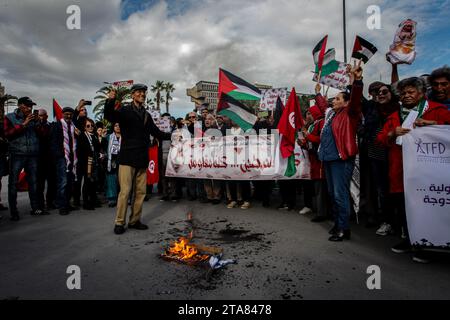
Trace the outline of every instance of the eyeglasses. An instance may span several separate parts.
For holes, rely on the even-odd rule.
[[[189,118],[196,118],[196,116],[189,116]]]
[[[88,128],[92,128],[93,126],[89,124],[88,124],[84,127]]]
[[[387,95],[389,92],[389,90],[386,89],[378,91],[378,95]]]

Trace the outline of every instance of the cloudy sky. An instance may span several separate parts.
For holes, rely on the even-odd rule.
[[[314,84],[311,80],[313,65],[311,50],[325,34],[329,34],[328,48],[336,48],[337,60],[343,60],[342,0],[184,0],[88,0],[0,0],[0,81],[8,93],[18,96],[28,95],[49,111],[53,96],[64,106],[75,106],[80,98],[92,100],[104,81],[133,80],[151,85],[157,80],[169,81],[175,84],[174,100],[171,104],[171,113],[180,117],[193,108],[185,90],[200,80],[218,81],[218,68],[222,67],[251,82],[268,84],[278,87],[295,87],[298,92],[312,92]],[[359,35],[376,45],[379,51],[369,62],[365,69],[365,83],[376,80],[390,81],[390,69],[384,58],[399,23],[408,17],[418,22],[417,37],[417,58],[413,66],[400,66],[400,76],[421,75],[450,62],[450,0],[347,0],[347,50],[351,51],[355,35]],[[81,30],[67,30],[67,6],[77,4],[81,10]],[[369,16],[366,11],[369,5],[378,5],[381,10],[381,29],[369,30],[366,23]]]

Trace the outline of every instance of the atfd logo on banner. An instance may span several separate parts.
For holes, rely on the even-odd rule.
[[[450,126],[432,126],[414,129],[408,134],[403,137],[403,156],[404,178],[406,209],[408,226],[411,243],[416,246],[427,248],[450,250]]]

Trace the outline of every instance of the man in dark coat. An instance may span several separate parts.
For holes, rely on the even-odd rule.
[[[131,89],[131,94],[133,101],[129,104],[124,104],[115,110],[115,91],[110,91],[105,104],[104,113],[106,119],[112,123],[119,123],[122,135],[121,145],[121,149],[119,157],[119,171],[118,175],[120,187],[120,193],[118,199],[114,233],[121,234],[125,232],[126,214],[129,196],[134,184],[135,187],[135,194],[131,205],[132,211],[127,228],[142,230],[148,229],[148,227],[140,221],[143,203],[146,193],[146,171],[149,162],[148,155],[148,149],[150,142],[150,134],[161,141],[171,134],[165,134],[158,129],[149,113],[144,108],[144,103],[146,99],[147,86],[140,84],[135,84]]]

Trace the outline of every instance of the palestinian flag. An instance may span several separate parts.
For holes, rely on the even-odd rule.
[[[352,57],[356,59],[361,60],[365,63],[367,63],[370,58],[377,52],[377,48],[372,44],[366,40],[358,36],[356,36],[352,54]]]
[[[61,107],[54,98],[53,101],[53,118],[59,121],[60,120],[63,118],[62,108]]]
[[[261,92],[258,88],[242,79],[223,69],[219,69],[219,99],[222,94],[225,94],[237,100],[256,101],[261,99]]]
[[[219,115],[223,115],[229,118],[245,131],[252,128],[257,121],[257,117],[253,114],[251,110],[241,103],[230,96],[226,94],[222,94],[219,101],[218,106],[217,112]]]
[[[319,73],[322,68],[323,63],[325,54],[328,36],[327,34],[315,47],[312,52],[313,56],[314,62],[318,68],[319,71]]]
[[[297,132],[303,124],[299,101],[294,87],[291,92],[287,103],[277,127],[281,136],[280,147],[280,152],[283,159],[288,158],[286,168],[284,175],[291,178],[296,172],[295,156],[294,151],[297,138]]]
[[[323,61],[321,72],[321,78],[329,75],[334,73],[334,72],[338,71],[340,63],[339,62],[335,60],[335,57],[336,53],[334,48],[332,48],[327,51],[324,56]],[[317,75],[320,71],[320,69],[317,63],[316,62],[316,67],[315,72]]]

